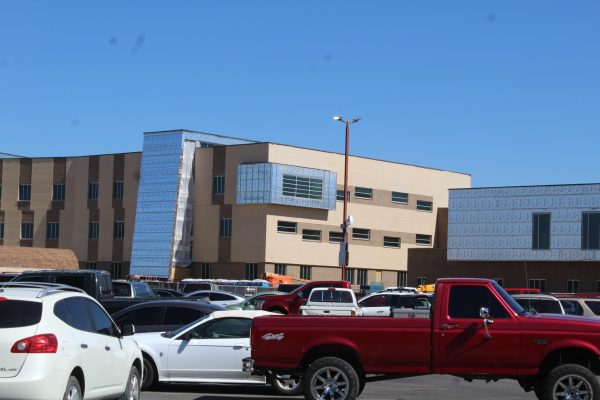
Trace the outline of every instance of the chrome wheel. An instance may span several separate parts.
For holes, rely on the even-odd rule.
[[[137,373],[135,374],[131,374],[129,384],[129,390],[127,394],[127,399],[130,400],[138,400],[140,397],[140,384]]]
[[[566,375],[556,382],[553,388],[553,399],[558,400],[592,400],[594,397],[592,386],[590,382],[585,377],[574,374]]]
[[[310,383],[311,393],[314,398],[324,400],[342,400],[346,399],[348,395],[349,379],[347,375],[339,368],[332,366],[328,366],[320,369],[313,375]]]

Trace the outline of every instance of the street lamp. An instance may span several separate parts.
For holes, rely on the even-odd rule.
[[[333,119],[345,124],[346,128],[345,133],[345,156],[344,177],[343,210],[343,220],[341,225],[343,238],[340,250],[339,264],[340,264],[342,271],[341,279],[346,281],[346,271],[349,261],[349,253],[347,232],[347,228],[352,222],[352,218],[347,215],[347,208],[348,176],[349,143],[350,129],[350,125],[357,122],[362,118],[355,118],[351,120],[345,120],[340,116],[334,116]]]

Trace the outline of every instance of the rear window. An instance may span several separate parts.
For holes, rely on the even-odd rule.
[[[553,300],[531,299],[516,299],[519,304],[524,308],[529,311],[535,313],[552,313],[561,314],[563,313],[561,309],[560,302]]]
[[[596,315],[600,315],[600,302],[596,301],[585,301],[585,303]]]
[[[38,302],[34,302],[18,300],[0,300],[0,328],[14,328],[34,325],[40,322],[42,311],[42,304]]]
[[[320,302],[343,303],[353,303],[353,299],[350,292],[344,291],[323,290],[321,291],[313,291],[310,297],[310,302]]]

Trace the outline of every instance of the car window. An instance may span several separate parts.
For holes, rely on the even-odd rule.
[[[116,336],[116,332],[111,320],[103,309],[98,305],[89,299],[88,298],[86,302],[89,308],[95,328],[95,333],[112,336]]]
[[[579,303],[578,301],[574,300],[560,300],[566,314],[575,315],[583,315],[583,308]]]
[[[373,295],[373,296],[363,299],[359,301],[359,305],[362,307],[389,307],[391,303],[391,296],[389,295]]]
[[[562,314],[563,312],[561,309],[559,301],[548,299],[516,299],[519,304],[525,309],[533,313],[551,313]]]
[[[115,322],[120,326],[124,324],[130,324],[142,326],[145,325],[159,325],[161,316],[162,316],[163,306],[153,306],[149,307],[143,307],[131,310],[115,318]]]
[[[69,315],[70,325],[76,329],[89,332],[95,332],[96,330],[86,303],[87,299],[80,297],[71,297],[65,300],[66,304]]]
[[[16,278],[15,277],[15,281],[19,281],[36,282],[46,282],[48,281],[47,277],[39,275],[23,275],[25,276],[20,276]]]
[[[36,302],[17,300],[10,300],[0,296],[0,328],[14,328],[34,325],[40,322],[42,311],[42,305],[40,302]]]
[[[586,300],[585,303],[592,311],[595,315],[600,315],[600,301],[596,301]]]
[[[108,275],[99,275],[98,278],[99,294],[102,296],[110,294],[112,294],[112,283]]]
[[[55,303],[54,310],[53,310],[55,315],[64,322],[68,324],[70,324],[69,315],[68,317],[68,312],[65,300],[60,300]]]
[[[485,307],[489,309],[491,318],[507,318],[508,316],[506,311],[502,305],[493,295],[487,287],[481,286],[452,286],[450,291],[449,308],[449,316],[453,318],[480,318],[480,308]]]
[[[417,297],[415,307],[417,309],[429,309],[431,308],[431,304],[429,300],[429,299],[421,297]]]
[[[131,297],[131,285],[127,282],[113,282],[113,291],[115,296],[120,296]]]
[[[208,294],[210,300],[213,301],[228,301],[235,300],[235,297],[232,296],[224,293],[218,293],[212,292]]]
[[[217,319],[197,327],[191,333],[191,338],[200,338],[204,339],[219,338],[249,338],[252,320],[247,318],[220,318],[222,319]]]
[[[321,302],[344,303],[353,303],[352,297],[350,293],[346,291],[332,290],[320,290],[311,292],[309,302]]]
[[[135,282],[136,283],[132,283],[132,287],[134,291],[136,297],[155,297],[155,295],[151,288],[147,285],[148,284]]]
[[[165,325],[184,325],[203,317],[207,314],[201,310],[197,309],[180,307],[174,306],[167,306],[165,312],[163,323]]]
[[[86,288],[85,281],[85,277],[83,276],[63,275],[65,276],[56,276],[55,281],[57,283],[63,284],[79,288],[83,290],[87,289]]]

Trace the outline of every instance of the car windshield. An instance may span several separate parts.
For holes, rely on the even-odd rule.
[[[164,337],[171,338],[176,336],[190,328],[192,326],[198,323],[198,322],[207,318],[211,315],[209,314],[208,314],[204,316],[187,324],[182,326],[175,330],[165,332],[162,334]]]
[[[493,282],[493,286],[497,292],[513,311],[520,315],[526,314],[527,312],[519,303],[500,286],[497,282]]]

